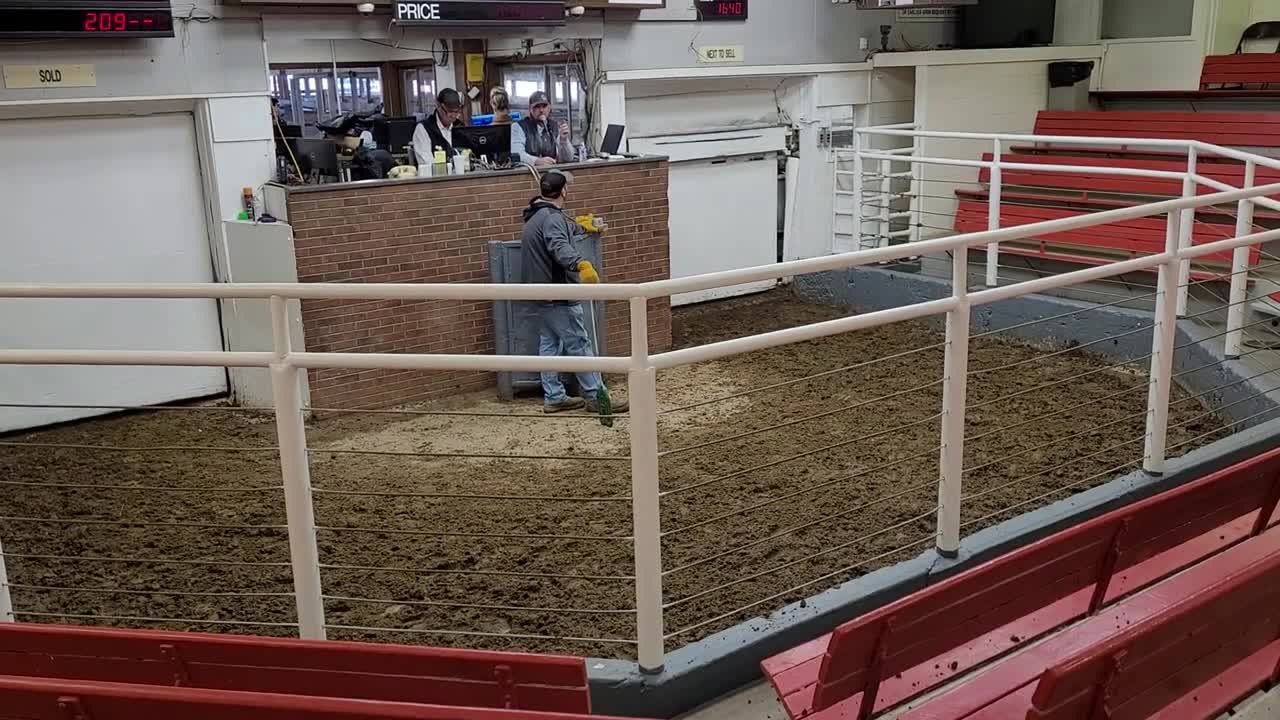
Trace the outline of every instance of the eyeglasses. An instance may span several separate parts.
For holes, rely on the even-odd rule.
[[[461,107],[452,108],[445,106],[441,106],[441,111],[445,114],[453,116],[458,116],[462,115],[463,111]]]

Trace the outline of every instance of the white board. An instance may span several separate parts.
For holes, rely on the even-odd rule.
[[[132,117],[95,117],[0,121],[0,219],[4,260],[0,264],[0,282],[210,282],[214,280],[193,119],[188,113]],[[0,300],[0,349],[118,349],[221,350],[222,341],[215,300],[29,300]],[[223,368],[183,368],[0,366],[0,404],[145,405],[226,392],[226,373]],[[101,414],[103,410],[0,408],[0,432]]]

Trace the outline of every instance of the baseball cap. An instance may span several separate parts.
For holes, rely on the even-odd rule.
[[[551,105],[548,94],[543,91],[536,91],[530,96],[529,103],[531,108],[541,105]]]
[[[461,108],[463,104],[461,96],[457,91],[451,88],[444,88],[438,94],[436,99],[438,105],[450,110],[455,110]]]
[[[543,197],[554,198],[559,197],[566,186],[573,182],[574,179],[572,173],[562,170],[555,170],[553,169],[545,173],[542,177],[540,183],[540,191]]]

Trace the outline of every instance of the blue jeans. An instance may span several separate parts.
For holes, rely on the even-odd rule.
[[[589,357],[596,355],[585,326],[583,308],[580,303],[568,304],[541,304],[536,309],[539,319],[539,356],[544,357],[572,356]],[[541,372],[541,379],[545,404],[560,404],[568,398],[559,372]],[[594,399],[603,382],[598,373],[580,373],[576,376],[584,398]]]

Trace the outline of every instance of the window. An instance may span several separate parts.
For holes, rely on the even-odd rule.
[[[503,85],[510,97],[512,110],[526,116],[530,110],[529,99],[533,93],[541,90],[547,92],[552,101],[552,118],[569,124],[574,144],[583,140],[585,112],[584,100],[586,95],[577,66],[561,64],[535,65],[520,64],[501,66],[500,75]]]
[[[380,109],[384,102],[380,70],[375,67],[338,67],[336,82],[333,67],[278,68],[271,69],[270,83],[273,94],[278,99],[283,123],[301,125],[304,137],[320,137],[321,133],[316,128],[317,122],[328,120],[341,113],[354,112],[371,112]]]
[[[429,65],[400,69],[401,77],[402,97],[406,115],[420,115],[424,116],[434,111],[436,90],[434,66]]]
[[[1164,0],[1156,4],[1149,0],[1103,0],[1102,38],[1107,39],[1122,39],[1176,37],[1191,36],[1193,27],[1195,0]]]

